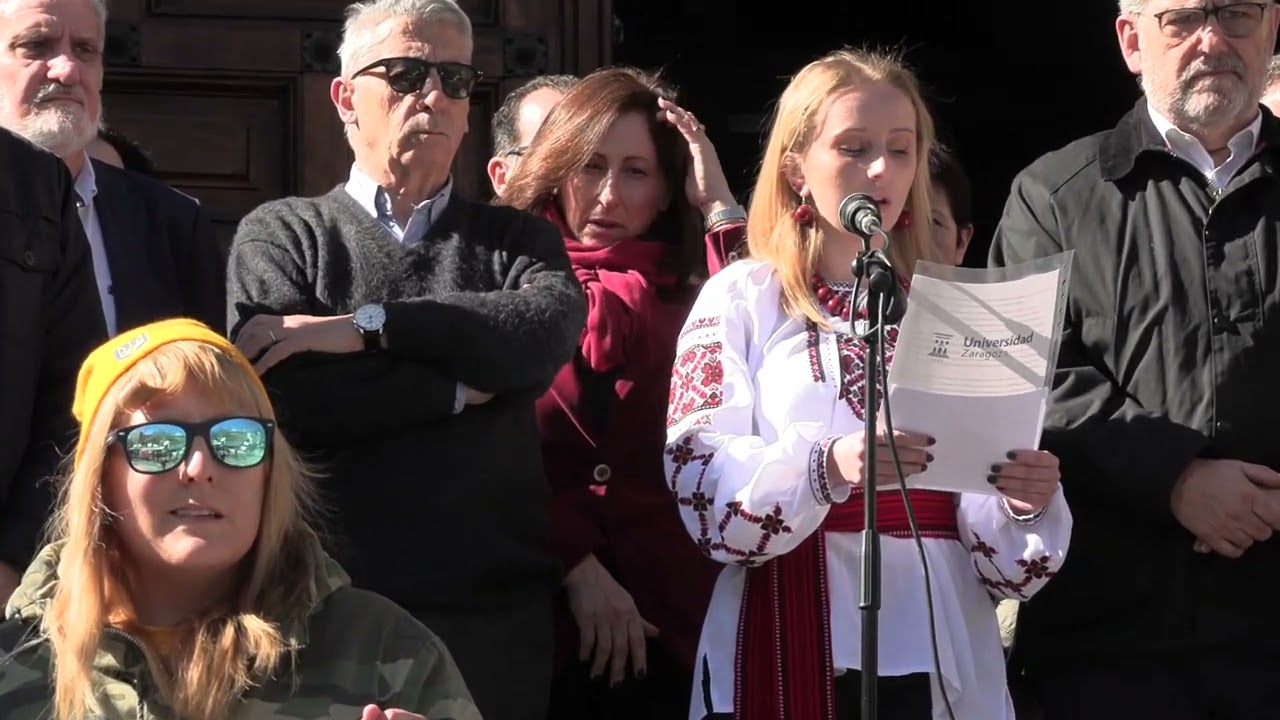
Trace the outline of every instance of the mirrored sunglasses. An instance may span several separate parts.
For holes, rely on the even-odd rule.
[[[229,468],[244,469],[260,465],[269,455],[272,443],[274,423],[263,418],[245,417],[224,417],[200,423],[162,422],[150,422],[131,426],[112,431],[107,444],[119,444],[124,451],[128,464],[134,471],[145,474],[157,474],[167,472],[179,466],[188,459],[196,437],[204,439],[215,461]]]

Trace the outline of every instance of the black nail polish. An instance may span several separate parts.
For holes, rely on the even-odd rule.
[[[992,464],[991,469],[992,473],[999,474],[1002,470],[1001,464]]]
[[[992,485],[994,485],[998,482],[998,478],[994,475],[987,475],[987,482]]]
[[[932,446],[936,444],[936,438],[930,437],[929,437],[927,442],[926,445],[928,446]]]
[[[644,680],[646,672],[643,668],[636,673],[637,680]]]
[[[926,464],[929,463],[933,462],[935,458],[934,457],[931,453],[927,453],[926,456]]]
[[[1016,452],[1014,451],[1010,451],[1006,453],[1006,457],[1011,460],[1015,460],[1016,458]]]

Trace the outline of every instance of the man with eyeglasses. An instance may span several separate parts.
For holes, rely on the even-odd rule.
[[[492,118],[492,135],[493,155],[486,167],[495,195],[501,196],[507,181],[514,171],[521,157],[545,119],[555,105],[579,78],[573,75],[558,74],[538,76],[509,93]]]
[[[1259,106],[1269,56],[1275,45],[1280,12],[1271,2],[1211,2],[1188,0],[1120,0],[1116,29],[1125,63],[1139,77],[1145,97],[1113,128],[1043,156],[1018,176],[993,242],[991,264],[1001,267],[1073,250],[1069,306],[1042,446],[1061,458],[1064,490],[1075,519],[1070,557],[1055,580],[1021,608],[1012,661],[1048,719],[1270,720],[1280,713],[1280,611],[1280,541],[1271,537],[1280,526],[1280,188],[1280,121]]]
[[[381,593],[407,609],[443,638],[486,720],[522,720],[545,715],[552,657],[552,601],[560,581],[559,569],[547,551],[547,495],[533,404],[574,352],[586,319],[583,297],[557,229],[540,217],[460,197],[449,171],[468,126],[469,98],[480,75],[473,66],[470,20],[453,0],[375,0],[350,7],[339,52],[342,70],[330,93],[356,158],[348,181],[319,198],[289,198],[268,203],[248,215],[238,228],[229,259],[229,327],[238,346],[255,362],[277,405],[282,434],[317,461],[321,483],[335,516],[336,553],[358,586]]]

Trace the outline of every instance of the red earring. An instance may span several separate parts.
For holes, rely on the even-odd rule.
[[[903,229],[909,229],[911,226],[912,220],[910,211],[903,210],[900,214],[896,227]]]
[[[806,227],[812,225],[814,221],[814,212],[807,197],[801,196],[801,202],[796,208],[793,213],[793,217],[798,225]]]

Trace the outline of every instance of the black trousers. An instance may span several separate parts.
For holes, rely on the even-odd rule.
[[[1092,661],[1051,668],[1039,668],[1025,676],[1025,685],[1039,715],[1029,715],[1028,720],[1214,720],[1276,720],[1280,715],[1280,657],[1252,655],[1238,651],[1202,651],[1175,658],[1126,658],[1107,661]]]
[[[919,673],[903,676],[878,678],[877,720],[932,720],[932,706],[930,680],[928,674]],[[850,671],[834,679],[836,720],[862,720],[861,707],[861,672]],[[733,713],[719,713],[706,716],[705,720],[733,720]]]
[[[551,668],[553,661],[552,599],[548,596],[515,608],[473,613],[449,613],[417,614],[418,619],[441,638],[455,661],[484,720],[541,720],[546,717],[551,685]]]

